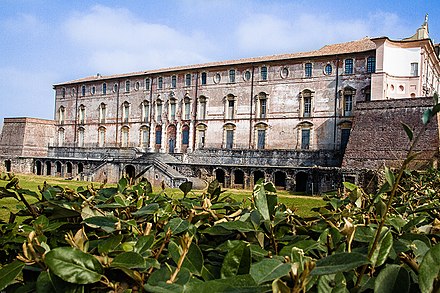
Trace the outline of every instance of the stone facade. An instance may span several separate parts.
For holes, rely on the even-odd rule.
[[[134,179],[144,176],[155,182],[175,186],[188,179],[202,186],[209,180],[217,179],[226,187],[251,188],[258,178],[272,179],[278,187],[294,191],[323,192],[336,188],[348,173],[340,169],[342,161],[344,168],[372,168],[385,160],[379,155],[373,156],[364,167],[359,165],[372,149],[366,150],[369,145],[361,143],[366,139],[368,128],[379,128],[382,115],[410,115],[409,125],[425,106],[393,99],[427,96],[440,89],[439,47],[429,39],[426,21],[415,36],[405,40],[393,41],[385,37],[359,40],[340,44],[328,45],[316,51],[226,61],[107,76],[97,75],[54,85],[55,95],[55,123],[50,127],[53,135],[40,135],[41,142],[49,145],[44,152],[20,153],[22,143],[7,133],[14,133],[5,119],[4,140],[11,146],[10,151],[3,147],[3,157],[34,157],[33,165],[27,172],[73,178],[115,181],[125,173]],[[356,137],[350,138],[354,116]],[[438,139],[426,146],[431,152]],[[398,125],[393,123],[389,132],[393,132]],[[371,111],[372,107],[389,111]],[[391,113],[390,107],[395,107],[397,113]]]

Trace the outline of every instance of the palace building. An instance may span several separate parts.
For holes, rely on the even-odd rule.
[[[395,158],[391,152],[369,152],[370,142],[381,135],[376,129],[378,125],[398,127],[386,119],[394,119],[386,113],[393,111],[404,116],[408,123],[418,123],[421,111],[432,104],[427,98],[439,91],[440,68],[439,47],[429,38],[427,19],[413,37],[401,40],[392,40],[387,37],[367,38],[340,44],[328,45],[314,51],[225,61],[105,76],[99,74],[54,85],[55,95],[55,116],[53,121],[30,118],[5,118],[0,145],[1,170],[79,179],[116,181],[124,174],[134,179],[145,177],[156,183],[163,182],[173,187],[189,179],[199,187],[215,178],[226,187],[249,188],[261,177],[273,181],[277,187],[301,192],[318,193],[334,189],[345,179],[360,181],[358,170],[363,169],[362,162],[367,162],[365,169],[373,169]],[[428,141],[429,154],[422,160],[431,164],[438,153],[438,134],[435,141]],[[396,147],[390,139],[388,148]],[[432,131],[439,133],[435,124]]]

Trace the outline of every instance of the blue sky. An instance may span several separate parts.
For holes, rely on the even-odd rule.
[[[440,2],[436,0],[406,0],[398,1],[376,0],[326,1],[322,0],[290,1],[225,0],[219,1],[202,0],[158,1],[140,0],[116,1],[0,0],[0,126],[4,117],[34,117],[52,119],[54,111],[54,99],[53,84],[96,74],[106,75],[181,65],[318,49],[324,45],[368,37],[387,36],[394,40],[411,36],[423,22],[425,14],[429,14],[430,37],[440,43]]]

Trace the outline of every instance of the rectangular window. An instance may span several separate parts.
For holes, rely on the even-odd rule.
[[[163,85],[163,79],[164,78],[160,77],[158,79],[158,89],[162,89]]]
[[[234,117],[234,100],[229,100],[228,103],[228,119],[233,119]]]
[[[128,104],[124,104],[123,113],[123,121],[124,123],[128,123],[129,117],[129,106]]]
[[[226,130],[226,148],[228,149],[232,149],[233,147],[234,131],[235,130]]]
[[[162,120],[161,116],[162,114],[162,104],[157,104],[157,117],[156,121],[158,122]]]
[[[350,129],[342,129],[341,132],[341,150],[345,150],[349,140],[350,133]]]
[[[146,91],[150,90],[150,79],[148,78],[146,79],[145,80],[145,89]]]
[[[312,63],[306,63],[305,66],[305,77],[311,77],[312,75]]]
[[[411,70],[410,75],[413,76],[418,76],[418,64],[416,61],[415,63],[411,63]]]
[[[200,105],[200,119],[203,120],[206,118],[206,102],[204,101],[205,102],[201,102]]]
[[[309,149],[310,147],[310,129],[302,129],[301,134],[301,149]]]
[[[267,79],[267,68],[268,67],[264,66],[262,67],[261,68],[261,80],[266,81]]]
[[[187,129],[183,131],[182,134],[182,144],[187,145],[189,144],[189,130]]]
[[[141,143],[142,147],[148,147],[149,137],[149,131],[146,129],[142,129],[141,138]]]
[[[230,70],[229,71],[229,82],[231,83],[235,83],[235,71],[236,70],[232,69]]]
[[[106,95],[107,91],[107,87],[106,83],[103,83],[102,86],[102,94],[105,95]]]
[[[126,81],[125,86],[125,92],[130,92],[130,81]]]
[[[170,119],[171,121],[175,121],[176,119],[176,103],[171,103],[170,106]]]
[[[190,112],[191,114],[190,105],[191,105],[190,102],[185,102],[185,114],[184,118],[185,120],[189,120],[190,118]]]
[[[106,109],[105,105],[101,105],[100,109],[100,113],[98,114],[100,114],[99,121],[101,123],[105,123],[106,113]]]
[[[367,60],[367,73],[374,73],[375,71],[375,57],[368,57]]]
[[[345,62],[345,74],[353,74],[353,59],[346,59]]]
[[[85,124],[85,108],[80,108],[79,117],[79,123],[81,124]]]
[[[257,149],[264,149],[265,147],[265,140],[266,132],[263,128],[263,130],[258,130],[257,134],[258,140],[257,145]]]
[[[103,129],[99,129],[98,145],[99,147],[103,147],[104,146],[105,136],[105,130]]]
[[[86,87],[84,84],[81,89],[81,95],[84,96],[85,96],[86,91]]]
[[[172,76],[171,82],[171,86],[172,88],[176,88],[177,80],[176,76]]]
[[[260,118],[266,118],[266,112],[267,100],[265,99],[260,99]]]
[[[186,74],[185,79],[185,86],[191,86],[191,74]]]
[[[64,107],[61,107],[59,110],[59,124],[64,124],[65,116],[65,111]]]
[[[304,97],[304,111],[303,116],[306,117],[310,117],[311,115],[311,97]]]
[[[204,72],[201,74],[201,83],[202,85],[206,85],[207,83],[207,74],[208,73]]]
[[[157,145],[161,145],[162,137],[162,132],[159,128],[157,131],[156,129],[156,141],[155,141]]]
[[[145,123],[147,123],[149,119],[149,104],[146,102],[144,102],[142,108],[142,121]]]
[[[350,116],[352,115],[352,111],[353,101],[352,95],[345,95],[344,98],[344,116]]]

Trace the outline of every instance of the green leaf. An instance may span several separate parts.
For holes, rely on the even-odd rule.
[[[402,126],[404,129],[410,141],[414,140],[413,139],[413,132],[411,128],[406,124],[402,122],[401,121]]]
[[[263,285],[257,285],[253,278],[248,274],[244,275],[232,276],[231,277],[203,282],[204,283],[189,284],[188,289],[184,292],[211,292],[222,293],[220,292],[229,293],[251,293],[266,292],[270,291],[271,287],[270,285],[265,286]]]
[[[77,284],[89,284],[97,282],[101,279],[103,271],[102,267],[98,260],[93,256],[71,247],[59,247],[48,252],[45,257],[45,263],[53,273],[65,281]]]
[[[127,178],[124,177],[120,179],[118,183],[118,191],[121,193],[123,193],[128,184],[128,182]]]
[[[143,257],[138,253],[130,251],[131,252],[124,252],[116,256],[113,260],[111,264],[111,267],[118,267],[125,268],[129,269],[140,268],[140,269],[145,268],[145,261]]]
[[[98,245],[98,252],[101,254],[106,254],[112,251],[122,242],[123,236],[124,235],[118,235],[114,236],[110,236],[109,238],[101,240]]]
[[[98,227],[104,230],[105,232],[110,233],[116,231],[116,226],[115,224],[119,221],[116,217],[110,216],[104,217],[106,216],[99,216],[95,217],[92,217],[84,219],[85,223],[93,228],[97,228]]]
[[[158,203],[153,203],[143,207],[137,211],[132,213],[132,215],[138,217],[142,217],[147,215],[151,215],[155,213],[159,210],[160,207]]]
[[[16,277],[20,274],[25,265],[26,264],[20,261],[16,260],[11,263],[5,266],[0,269],[0,290],[2,290],[8,286],[6,285],[8,285],[14,281]]]
[[[348,182],[343,182],[344,187],[349,190],[352,191],[353,191],[358,188],[358,186],[352,183]]]
[[[419,282],[420,288],[422,292],[432,292],[434,287],[434,282],[437,282],[437,289],[440,281],[440,244],[437,244],[430,249],[425,255],[419,269]]]
[[[291,268],[291,264],[283,263],[281,261],[274,259],[263,259],[262,261],[252,264],[250,270],[250,274],[259,285],[265,282],[274,280],[282,277],[288,274]]]
[[[179,189],[184,193],[184,197],[186,197],[187,194],[191,191],[193,184],[191,181],[187,181],[185,182],[181,184],[180,183]]]
[[[425,126],[428,122],[429,122],[432,117],[432,110],[430,109],[426,109],[428,110],[425,110],[422,117],[422,121]]]
[[[274,214],[275,207],[277,203],[277,196],[273,194],[270,194],[266,193],[263,182],[258,183],[260,184],[255,185],[253,193],[254,202],[257,209],[261,214],[264,220],[270,220],[272,215]]]
[[[225,278],[237,275],[248,274],[250,269],[251,259],[250,244],[242,241],[241,240],[238,244],[229,250],[224,259],[221,269],[221,277]]]
[[[420,265],[423,260],[424,257],[429,250],[430,248],[425,242],[418,240],[414,240],[411,246],[417,261]]]
[[[344,293],[348,293],[347,288],[347,283],[343,273],[338,273],[336,274],[324,275],[320,276],[318,282],[317,286],[318,292]]]
[[[145,236],[140,236],[136,243],[133,251],[138,253],[142,255],[147,252],[150,248],[154,241],[154,236],[152,235],[149,235]]]
[[[226,229],[229,230],[236,230],[244,233],[253,231],[257,231],[256,230],[250,222],[236,221],[232,221],[228,222],[223,222],[216,225],[217,227],[221,227]]]
[[[84,286],[76,284],[69,283],[63,280],[52,273],[46,271],[42,271],[38,277],[36,287],[37,292],[42,293],[51,293],[55,292],[60,293],[76,293],[76,292],[80,293],[84,292]]]
[[[183,262],[182,267],[186,268],[192,273],[201,276],[204,262],[203,255],[199,247],[194,242],[190,246],[186,256]],[[168,246],[168,249],[174,262],[177,264],[183,252],[181,247],[173,241],[171,241]]]
[[[187,220],[184,220],[180,218],[174,218],[170,220],[167,226],[169,227],[167,228],[171,229],[173,235],[176,235],[185,231],[189,228],[190,224]],[[167,231],[168,229],[166,228],[163,230]]]
[[[369,263],[367,257],[363,254],[353,252],[351,253],[345,252],[334,254],[318,260],[316,263],[316,267],[312,270],[311,275],[321,275],[334,274],[340,272],[345,272],[349,271],[358,267]]]
[[[385,268],[381,270],[375,281],[374,288],[374,292],[393,293],[402,293],[409,292],[410,286],[410,277],[408,272],[405,268],[398,265],[390,264],[385,267]],[[426,290],[421,292],[427,292]]]
[[[393,246],[393,239],[391,231],[389,230],[385,231],[383,229],[378,243],[376,247],[376,249],[372,255],[370,260],[373,267],[381,266],[386,260]],[[369,249],[371,249],[371,245],[374,240],[371,241]]]
[[[387,167],[385,167],[385,178],[387,182],[390,186],[393,186],[395,181],[395,177],[393,172]]]

